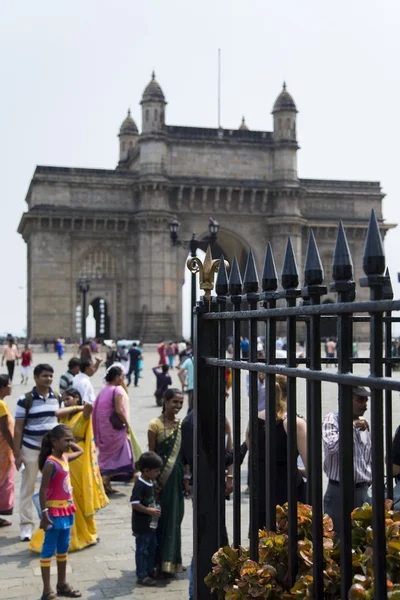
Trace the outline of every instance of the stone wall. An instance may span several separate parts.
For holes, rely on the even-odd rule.
[[[168,174],[172,177],[209,177],[211,173],[214,178],[226,178],[239,180],[243,179],[271,181],[273,177],[273,153],[270,147],[233,144],[228,146],[223,142],[215,142],[211,144],[201,143],[174,142],[169,145]]]

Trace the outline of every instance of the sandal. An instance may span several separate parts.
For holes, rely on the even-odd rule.
[[[12,525],[11,521],[5,520],[7,519],[0,518],[0,528],[3,527],[11,526]]]
[[[142,579],[138,579],[138,583],[145,586],[152,587],[156,586],[157,581],[149,576],[148,576]]]
[[[42,594],[41,600],[58,600],[58,596],[52,591],[51,592],[45,593]]]
[[[62,585],[57,584],[57,595],[72,598],[78,598],[82,597],[81,591],[75,590],[67,583],[66,583]]]

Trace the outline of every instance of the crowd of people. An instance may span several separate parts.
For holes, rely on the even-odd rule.
[[[160,342],[157,348],[159,360],[152,370],[156,378],[155,398],[161,412],[147,427],[148,450],[143,453],[130,424],[129,403],[129,384],[137,385],[143,366],[143,350],[136,341],[129,346],[111,345],[107,351],[103,386],[96,395],[92,380],[102,361],[95,357],[90,343],[83,343],[79,357],[72,357],[59,382],[59,394],[54,388],[53,367],[46,363],[37,364],[33,370],[34,387],[18,399],[15,415],[15,426],[5,400],[12,390],[13,361],[21,358],[13,339],[9,339],[4,349],[3,358],[6,362],[8,373],[0,376],[0,528],[11,524],[7,517],[12,514],[14,506],[14,485],[16,468],[22,474],[19,501],[20,539],[29,543],[29,549],[40,554],[43,583],[43,600],[56,599],[50,583],[50,560],[56,554],[58,573],[57,594],[80,598],[80,592],[73,589],[66,580],[67,553],[96,545],[99,539],[95,515],[120,493],[114,482],[132,482],[132,530],[136,540],[136,571],[139,584],[155,587],[159,578],[168,578],[184,570],[181,551],[181,527],[184,511],[184,496],[190,496],[193,470],[193,387],[194,361],[189,341],[181,344]],[[363,417],[367,407],[369,391],[358,387],[353,390],[354,508],[367,500],[371,479],[371,440],[368,423]],[[324,468],[329,480],[324,499],[324,511],[332,518],[336,532],[340,531],[339,460],[339,426],[337,413],[329,413],[323,423]],[[288,469],[287,445],[286,378],[277,374],[275,391],[276,401],[276,460],[275,503],[281,505],[288,501],[287,477]],[[258,527],[262,528],[266,525],[265,503],[269,483],[265,477],[266,394],[265,373],[258,374],[258,417],[259,477],[257,482],[259,502]],[[299,415],[296,422],[298,465],[296,480],[298,500],[306,501],[307,471],[307,422]],[[232,493],[232,440],[229,421],[226,419],[226,497]],[[400,430],[394,439],[394,459],[400,462]],[[180,416],[185,392],[188,396],[188,415],[182,420]],[[240,448],[243,461],[250,444],[248,432]],[[35,483],[39,470],[43,471],[39,495],[35,498]],[[182,389],[174,387],[170,372],[176,370]],[[40,527],[35,529],[34,505],[40,514]],[[394,474],[400,475],[400,465],[394,464]],[[229,391],[230,374],[227,370],[227,395]],[[192,569],[189,595],[192,599]],[[32,353],[27,345],[24,351],[29,353],[32,362]],[[257,355],[264,356],[261,345]],[[244,343],[242,352],[249,350]]]

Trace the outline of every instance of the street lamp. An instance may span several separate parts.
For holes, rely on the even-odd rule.
[[[82,297],[82,306],[81,317],[82,321],[81,328],[82,343],[84,343],[86,339],[86,295],[90,288],[90,283],[89,278],[86,274],[82,274],[79,279],[78,282],[79,289],[81,293]]]
[[[175,218],[169,223],[169,228],[171,239],[173,246],[182,246],[189,249],[191,257],[196,257],[197,249],[207,250],[208,245],[213,245],[216,241],[219,228],[219,224],[217,220],[210,216],[208,225],[209,235],[201,240],[196,240],[196,234],[193,232],[191,240],[183,241],[179,240],[179,233],[180,225],[179,221]],[[191,308],[192,312],[191,321],[191,341],[193,345],[194,319],[193,310],[196,304],[196,277],[195,273],[192,273],[191,280]]]

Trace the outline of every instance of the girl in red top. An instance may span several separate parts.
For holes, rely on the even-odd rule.
[[[21,385],[25,383],[26,384],[28,383],[28,379],[30,367],[32,363],[32,353],[28,345],[25,345],[24,350],[21,354]]]
[[[42,515],[40,526],[45,530],[45,538],[40,557],[40,562],[44,589],[41,600],[56,600],[57,596],[52,590],[50,583],[50,570],[51,558],[56,551],[58,579],[57,584],[57,593],[65,597],[78,598],[82,596],[80,592],[72,588],[66,581],[67,554],[70,541],[70,529],[74,520],[75,507],[73,501],[69,470],[69,462],[83,455],[83,449],[73,442],[73,434],[70,427],[60,424],[44,436],[39,457],[39,467],[42,472],[42,478],[39,496]]]

